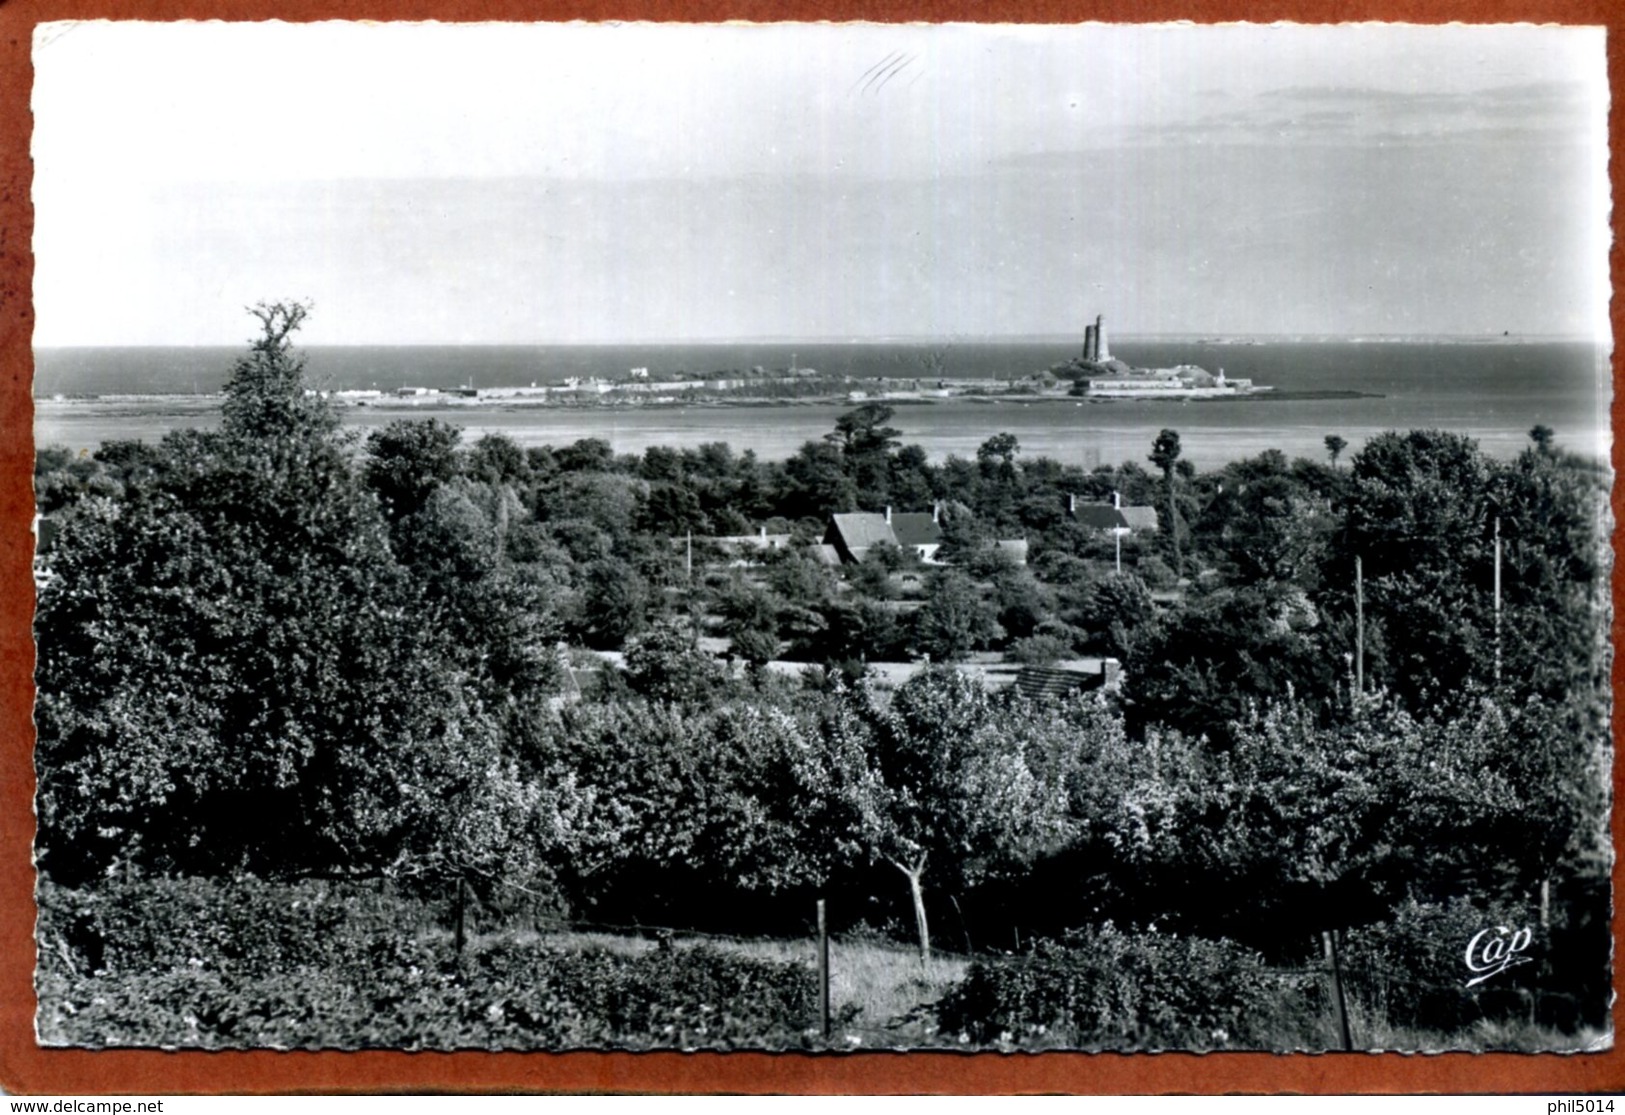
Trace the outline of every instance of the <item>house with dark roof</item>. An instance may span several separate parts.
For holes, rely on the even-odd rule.
[[[901,548],[914,551],[921,560],[928,563],[933,561],[941,542],[940,510],[935,508],[930,513],[915,512],[899,513],[890,516],[890,521],[897,545]]]
[[[822,541],[823,545],[833,547],[843,563],[860,563],[875,545],[886,544],[914,553],[922,562],[933,562],[941,541],[940,511],[895,514],[889,506],[883,513],[867,512],[840,513],[833,515]]]
[[[1111,505],[1092,503],[1077,504],[1075,497],[1069,497],[1069,515],[1080,526],[1106,533],[1127,529],[1127,524],[1119,509]]]
[[[1112,504],[1080,502],[1075,494],[1068,494],[1068,513],[1079,525],[1106,533],[1119,532],[1123,534],[1154,533],[1159,529],[1156,509],[1148,506],[1121,504],[1120,495],[1114,491]]]

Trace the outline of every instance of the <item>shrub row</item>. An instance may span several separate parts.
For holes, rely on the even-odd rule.
[[[424,923],[424,905],[399,898],[374,884],[310,880],[288,883],[242,875],[225,878],[145,878],[127,882],[110,880],[89,888],[64,888],[42,879],[37,890],[41,965],[86,973],[135,974],[202,961],[210,968],[228,967],[239,974],[272,974],[298,965],[341,960],[383,935],[418,930]]]
[[[1278,1016],[1292,998],[1292,978],[1267,971],[1259,954],[1226,940],[1208,940],[1151,932],[1130,933],[1109,926],[1072,933],[1064,944],[1042,943],[1025,956],[973,963],[964,980],[936,1004],[937,1020],[944,1038],[1019,1047],[1077,1047],[1121,1050],[1243,1048],[1259,1045],[1281,1029]]]
[[[817,986],[809,966],[743,957],[708,947],[681,947],[630,953],[498,941],[478,944],[459,957],[444,936],[392,929],[366,916],[350,919],[334,895],[282,901],[305,888],[246,883],[238,906],[220,900],[236,889],[191,880],[153,885],[144,898],[121,886],[116,898],[93,892],[41,891],[38,1034],[43,1043],[100,1046],[448,1049],[798,1047],[808,1043],[816,1023]],[[226,922],[185,922],[164,899],[187,898],[185,910],[232,914]],[[270,904],[283,907],[261,925],[251,923]]]

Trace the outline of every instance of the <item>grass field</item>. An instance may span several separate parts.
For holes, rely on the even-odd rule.
[[[935,1043],[933,1018],[923,1010],[963,977],[970,961],[957,956],[937,954],[923,967],[917,949],[880,942],[834,938],[830,941],[830,988],[833,1046],[855,1048],[884,1048]],[[493,934],[520,943],[535,941],[562,948],[601,948],[614,951],[639,952],[659,947],[656,941],[643,937],[576,931],[548,932],[521,931]],[[765,960],[796,962],[817,965],[816,943],[812,940],[704,938],[705,942],[721,950]],[[678,948],[698,940],[676,942]]]

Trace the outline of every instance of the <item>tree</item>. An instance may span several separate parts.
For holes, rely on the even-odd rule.
[[[1197,522],[1196,535],[1211,559],[1233,583],[1290,582],[1309,589],[1317,587],[1333,537],[1342,523],[1329,502],[1308,489],[1278,453],[1267,472],[1260,468],[1263,458],[1231,464],[1221,474],[1220,490],[1213,493]]]
[[[930,932],[925,900],[925,872],[932,866],[936,878],[953,885],[974,881],[1062,842],[1068,833],[1065,787],[1074,773],[1064,738],[1058,741],[1033,728],[1045,722],[1030,705],[999,709],[980,685],[952,668],[932,667],[900,687],[886,711],[871,710],[870,776],[851,785],[863,839],[874,855],[895,867],[907,880],[923,962],[930,954]]]
[[[890,502],[890,452],[900,444],[900,431],[887,424],[892,416],[892,407],[870,401],[837,418],[835,430],[825,438],[839,447],[843,470],[856,489],[856,497],[860,504],[878,506]]]
[[[863,796],[871,729],[839,684],[829,694],[802,692],[789,704],[769,700],[696,702],[626,700],[577,704],[541,726],[532,760],[533,781],[543,788],[538,810],[549,856],[581,902],[614,901],[616,890],[629,891],[638,915],[665,914],[660,904],[703,902],[731,889],[770,893],[822,885],[837,868],[851,864],[863,850],[856,804]],[[728,910],[726,925],[738,927],[735,910]]]
[[[884,455],[900,444],[900,431],[888,425],[894,413],[893,408],[882,403],[868,402],[838,417],[833,431],[824,439],[836,444],[848,459],[859,459]]]
[[[1552,453],[1555,434],[1551,428],[1542,424],[1536,424],[1529,430],[1529,436],[1534,444],[1536,450],[1543,455],[1548,455]]]
[[[1537,694],[1549,700],[1593,701],[1606,690],[1606,631],[1600,619],[1606,599],[1607,536],[1602,524],[1608,484],[1594,466],[1566,455],[1530,448],[1511,463],[1498,466],[1492,479],[1490,513],[1498,518],[1502,542],[1501,581],[1502,591],[1501,652],[1504,663],[1502,681],[1519,694]]]
[[[915,643],[918,650],[938,661],[953,661],[963,658],[976,648],[990,644],[1003,636],[994,606],[982,597],[975,584],[963,573],[950,569],[934,574],[928,585],[926,603],[917,615]]]
[[[483,688],[491,702],[531,698],[550,687],[557,665],[552,649],[560,632],[553,612],[552,571],[518,564],[510,554],[509,539],[524,525],[525,511],[511,488],[458,478],[434,491],[420,510],[395,526],[396,554],[410,569],[435,627],[442,632],[461,669]]]
[[[822,622],[819,630],[808,638],[807,652],[813,660],[846,669],[853,674],[861,673],[862,665],[868,661],[883,661],[904,655],[905,632],[901,630],[896,615],[883,604],[861,596],[856,598],[835,598],[826,603],[818,612]]]
[[[644,630],[652,603],[649,583],[623,560],[611,557],[596,561],[586,569],[579,602],[579,617],[577,628],[581,638],[591,647],[608,650],[619,649],[626,641]]]
[[[998,623],[1008,638],[1021,639],[1031,636],[1054,614],[1054,599],[1047,587],[1040,583],[1026,566],[1007,566],[994,577],[993,583]]]
[[[583,438],[574,443],[553,452],[553,458],[559,470],[565,472],[604,472],[613,471],[615,462],[612,446],[606,440],[598,438]]]
[[[832,444],[809,441],[783,465],[784,481],[776,506],[786,515],[825,518],[830,514],[853,510],[858,504],[858,490],[846,469],[841,450]]]
[[[373,432],[367,439],[366,479],[392,522],[398,522],[421,510],[434,490],[452,479],[460,468],[458,444],[462,430],[435,419],[419,420],[401,419]]]
[[[1126,657],[1138,632],[1153,619],[1155,609],[1146,585],[1133,573],[1113,574],[1099,580],[1076,585],[1071,595],[1073,603],[1065,611],[1065,618],[1082,631],[1091,650],[1122,658]]]
[[[301,433],[330,434],[340,426],[337,414],[322,395],[305,390],[305,359],[293,350],[291,336],[301,328],[311,309],[309,302],[260,302],[247,311],[261,323],[261,333],[250,341],[250,351],[236,362],[226,386],[223,408],[224,429],[229,436],[250,439],[272,439]]]
[[[1269,699],[1284,699],[1291,691],[1317,704],[1335,696],[1343,679],[1339,655],[1322,644],[1324,620],[1303,591],[1283,586],[1254,586],[1221,589],[1198,595],[1143,627],[1128,645],[1124,689],[1132,726],[1138,730],[1157,724],[1193,735],[1205,735],[1221,748],[1230,739],[1232,723],[1245,717],[1249,708]]]
[[[759,667],[778,656],[778,630],[781,605],[771,594],[753,588],[741,579],[730,585],[717,604],[723,618],[723,631],[730,640],[733,653],[752,667]]]
[[[1573,834],[1573,812],[1566,808],[1556,817],[1540,816],[1531,808],[1555,787],[1520,786],[1521,755],[1541,748],[1539,718],[1509,713],[1493,700],[1479,699],[1456,716],[1412,716],[1391,700],[1366,697],[1344,723],[1328,724],[1301,702],[1286,699],[1261,707],[1236,726],[1234,745],[1213,772],[1211,807],[1204,812],[1215,825],[1189,846],[1201,851],[1192,870],[1212,877],[1222,887],[1249,894],[1261,924],[1281,920],[1290,934],[1380,921],[1405,896],[1438,900],[1468,889],[1487,898],[1508,897],[1535,883],[1530,875],[1506,867],[1526,855],[1521,848],[1549,828],[1564,830],[1557,843]]]
[[[1015,473],[1014,461],[1020,449],[1018,439],[1010,433],[1002,432],[989,437],[978,449],[976,455],[979,464],[985,473],[996,475],[1001,480],[1007,482],[1014,479]]]
[[[722,667],[708,655],[696,652],[692,632],[674,623],[662,622],[628,642],[626,654],[626,677],[631,690],[651,701],[703,706],[725,683]]]
[[[34,468],[36,509],[40,514],[50,516],[66,509],[88,494],[115,495],[117,481],[110,473],[100,452],[94,458],[82,450],[77,456],[63,446],[43,446],[36,451]]]
[[[1153,464],[1163,472],[1166,498],[1169,512],[1167,530],[1171,543],[1176,577],[1184,575],[1180,547],[1178,511],[1175,502],[1174,472],[1181,453],[1180,439],[1177,431],[1164,428],[1156,438],[1149,458]]]
[[[467,757],[452,741],[491,738],[487,716],[391,549],[384,518],[354,465],[352,446],[323,401],[307,393],[288,337],[305,316],[301,306],[258,306],[264,334],[239,363],[227,390],[227,420],[219,434],[180,432],[165,438],[119,496],[89,500],[64,528],[53,556],[55,577],[41,593],[38,614],[40,864],[58,880],[86,879],[121,861],[151,871],[209,874],[244,869],[280,874],[393,872],[428,848],[448,849],[459,840],[441,803]]]
[[[1346,440],[1337,434],[1329,434],[1323,439],[1331,464],[1335,468],[1341,454],[1348,444]]]
[[[525,485],[531,480],[531,470],[525,451],[508,436],[498,433],[488,433],[477,440],[471,447],[464,463],[466,472],[470,477],[491,484]]]
[[[1390,652],[1385,662],[1368,661],[1366,677],[1399,693],[1408,708],[1418,709],[1467,695],[1469,679],[1491,680],[1493,657],[1493,512],[1487,507],[1496,470],[1472,439],[1448,431],[1386,432],[1370,439],[1353,459],[1345,502],[1345,527],[1328,552],[1318,602],[1329,613],[1352,618],[1355,557],[1361,558],[1367,623],[1381,626]]]

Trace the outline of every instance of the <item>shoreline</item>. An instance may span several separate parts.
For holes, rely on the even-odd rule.
[[[1064,392],[971,392],[934,395],[902,394],[837,393],[789,397],[647,396],[504,397],[474,398],[452,394],[362,400],[336,399],[333,404],[338,411],[357,409],[408,414],[427,409],[483,411],[534,411],[682,409],[692,408],[751,409],[852,406],[876,403],[894,407],[936,406],[959,403],[987,405],[1042,402],[1099,405],[1272,401],[1309,401],[1386,398],[1382,393],[1340,389],[1336,390],[1262,390],[1224,395],[1159,397],[1154,395],[1126,397],[1079,396]],[[51,395],[34,399],[35,408],[141,407],[166,408],[185,413],[218,409],[225,399],[222,393],[152,394]]]

